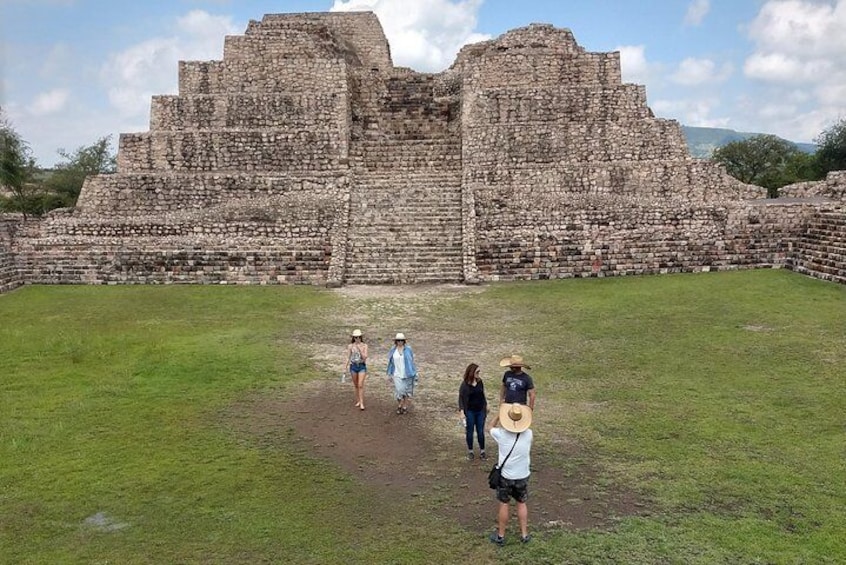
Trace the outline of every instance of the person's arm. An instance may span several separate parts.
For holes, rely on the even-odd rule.
[[[467,390],[466,382],[462,382],[459,388],[458,405],[459,413],[462,414],[465,412],[466,406],[465,397]]]
[[[394,365],[393,360],[395,347],[392,347],[389,352],[388,357],[388,361],[386,371],[387,376],[389,380],[392,378],[394,371]]]
[[[492,429],[498,427],[499,425],[499,415],[497,414],[490,422],[487,426],[487,431],[490,433]]]
[[[366,363],[368,355],[368,346],[366,343],[362,343],[363,348],[360,348],[361,353],[362,357],[362,361]]]
[[[532,388],[528,390],[528,405],[533,411],[534,409],[535,402],[536,396],[536,392],[535,388]]]
[[[406,346],[408,357],[411,372],[406,376],[416,379],[418,378],[418,370],[415,363],[413,351],[410,346]]]

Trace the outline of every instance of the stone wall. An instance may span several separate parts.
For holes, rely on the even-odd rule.
[[[482,223],[477,231],[477,264],[481,278],[495,280],[536,279],[690,272],[756,267],[782,267],[799,237],[812,207],[800,204],[788,205],[765,201],[724,204],[691,205],[681,201],[645,204],[636,200],[597,198],[570,201],[542,214],[529,211],[511,218],[501,217],[496,225]]]
[[[807,223],[807,227],[802,233],[796,245],[796,251],[790,258],[790,268],[797,272],[830,281],[846,284],[846,207],[842,204],[834,204],[815,208]]]
[[[820,181],[803,182],[785,186],[779,189],[779,196],[789,198],[811,198],[818,197],[827,198],[835,200],[846,200],[846,171],[833,171],[828,174],[824,180]]]
[[[19,275],[15,260],[15,255],[12,248],[13,242],[13,235],[22,219],[15,216],[9,215],[0,215],[0,293],[6,292],[15,288],[22,284],[22,280]]]

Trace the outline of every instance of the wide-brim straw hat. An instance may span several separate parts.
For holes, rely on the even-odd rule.
[[[531,426],[532,420],[532,411],[529,406],[516,403],[511,404],[505,403],[500,406],[499,417],[500,425],[505,429],[512,432],[517,433],[523,432]]]
[[[404,334],[402,333],[397,333],[394,340],[397,341],[406,341],[406,338]]]
[[[362,331],[359,329],[354,329],[351,334],[352,337],[362,337]]]
[[[502,367],[524,367],[530,369],[532,368],[524,362],[522,356],[518,355],[512,355],[503,359],[498,363]]]

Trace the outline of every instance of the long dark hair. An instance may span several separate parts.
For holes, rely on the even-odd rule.
[[[471,385],[474,378],[475,378],[475,374],[479,367],[476,363],[470,363],[467,367],[465,371],[463,379],[466,384]]]
[[[361,336],[359,336],[351,337],[351,342],[349,343],[355,343],[356,341],[356,339],[360,339],[361,343],[364,343],[364,339],[363,335]]]

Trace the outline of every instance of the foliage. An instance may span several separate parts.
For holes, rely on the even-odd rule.
[[[768,197],[778,197],[778,188],[802,180],[811,180],[796,175],[803,173],[808,157],[793,144],[774,135],[758,135],[742,141],[735,141],[716,149],[711,159],[724,165],[728,174],[743,182],[767,188]]]
[[[0,107],[0,188],[9,192],[11,196],[0,195],[0,211],[21,212],[25,215],[38,212],[38,197],[36,193],[36,188],[33,182],[34,161],[31,156],[30,146],[24,141],[6,118]]]
[[[829,128],[823,131],[815,140],[818,145],[818,149],[816,155],[817,162],[822,176],[831,171],[840,170],[846,170],[846,119],[843,119]]]
[[[63,206],[74,206],[84,183],[86,177],[99,174],[108,174],[116,171],[116,157],[111,151],[111,135],[99,139],[92,145],[78,147],[72,154],[63,149],[58,151],[64,161],[55,166],[53,173],[46,180],[45,187],[48,191],[56,195]]]

